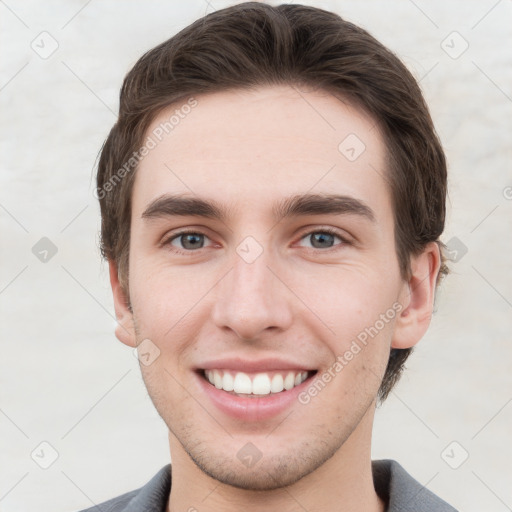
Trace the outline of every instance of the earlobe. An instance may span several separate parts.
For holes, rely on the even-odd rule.
[[[434,241],[427,245],[422,253],[412,258],[411,265],[411,276],[408,282],[404,284],[404,290],[400,302],[405,305],[396,321],[391,348],[404,349],[412,347],[421,339],[428,329],[433,311],[435,291],[441,260],[439,247]]]
[[[136,339],[133,321],[133,315],[128,303],[127,298],[119,279],[117,267],[114,261],[109,260],[109,267],[110,281],[113,294],[114,304],[117,323],[115,331],[116,337],[123,343],[134,348],[136,345]]]

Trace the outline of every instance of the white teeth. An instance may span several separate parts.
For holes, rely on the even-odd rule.
[[[270,394],[271,390],[271,382],[268,374],[264,373],[260,373],[255,376],[252,382],[252,393],[260,395],[266,395]]]
[[[252,385],[250,377],[246,373],[238,372],[235,377],[234,382],[234,393],[252,394]]]
[[[222,382],[223,380],[221,375],[219,371],[218,370],[214,370],[213,374],[214,378],[214,384],[217,389],[222,389]]]
[[[222,389],[229,392],[233,391],[238,394],[267,395],[271,393],[278,393],[292,388],[299,385],[307,379],[308,375],[307,371],[298,372],[292,371],[281,373],[275,373],[271,376],[267,373],[262,372],[257,374],[252,377],[243,372],[237,372],[233,377],[233,373],[228,370],[206,370],[205,375],[208,381],[218,389]]]
[[[277,393],[283,391],[284,387],[284,383],[283,376],[280,374],[275,374],[271,382],[271,392],[273,393]]]
[[[222,388],[226,391],[233,391],[234,389],[234,379],[232,375],[228,372],[224,372]]]
[[[284,380],[284,389],[289,390],[293,388],[295,383],[295,375],[293,372],[289,372]]]

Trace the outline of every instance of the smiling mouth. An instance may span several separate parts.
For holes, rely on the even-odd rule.
[[[199,372],[202,377],[218,389],[240,397],[253,397],[255,398],[278,394],[288,391],[298,386],[315,375],[318,371],[294,370],[275,371],[252,373],[248,373],[223,369],[207,369]]]

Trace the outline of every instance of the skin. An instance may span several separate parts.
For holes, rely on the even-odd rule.
[[[300,92],[289,86],[274,86],[245,91],[229,91],[196,97],[198,104],[139,164],[133,191],[129,269],[129,298],[120,285],[114,261],[109,264],[118,323],[117,338],[133,348],[146,338],[160,349],[160,357],[141,370],[150,397],[169,430],[173,482],[167,511],[247,510],[384,511],[384,504],[374,490],[371,469],[371,437],[377,394],[391,349],[415,346],[425,332],[431,319],[436,278],[441,260],[436,243],[429,244],[421,254],[411,260],[412,276],[407,282],[401,278],[395,249],[393,208],[385,174],[385,145],[376,124],[367,115],[323,91]],[[354,338],[398,302],[403,308],[307,405],[297,401],[282,414],[263,421],[245,421],[232,418],[215,407],[197,384],[196,365],[218,357],[237,356],[247,359],[277,357],[317,368],[320,376],[349,348]],[[274,202],[300,193],[340,194],[361,200],[374,212],[374,222],[357,214],[321,214],[276,220],[271,213]],[[155,199],[166,193],[214,200],[228,211],[223,221],[192,216],[145,218],[141,215]],[[337,148],[348,134],[356,134],[367,149],[352,163]],[[259,242],[263,253],[249,264],[235,250],[247,235]],[[239,450],[250,441],[263,457],[249,469],[236,457]],[[191,248],[183,238],[169,239],[182,228],[205,235],[203,248]],[[337,230],[345,242],[335,236],[319,247],[310,235],[328,227]],[[158,114],[148,132],[170,117],[176,104]]]

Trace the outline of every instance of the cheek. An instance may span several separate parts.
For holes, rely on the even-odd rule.
[[[394,323],[393,319],[385,321],[378,319],[371,322],[362,320],[354,316],[347,318],[345,322],[339,321],[337,335],[330,340],[329,345],[332,356],[327,366],[321,368],[310,386],[299,395],[299,401],[303,404],[311,404],[317,411],[327,411],[331,418],[336,417],[336,421],[347,422],[347,427],[354,416],[363,415],[370,403],[376,397],[384,375],[389,357],[392,331]],[[389,312],[390,318],[394,312],[390,307]],[[352,415],[346,412],[352,410]]]
[[[390,274],[383,275],[376,269],[358,267],[354,265],[350,267],[320,267],[315,272],[311,271],[302,273],[299,279],[296,279],[294,289],[299,297],[304,297],[304,301],[318,317],[334,331],[335,337],[346,340],[355,337],[366,328],[372,327],[382,316],[387,314],[384,326],[379,322],[379,331],[389,332],[392,327],[392,321],[396,316],[396,312],[393,306],[398,296],[399,290],[399,277]]]
[[[174,268],[161,268],[157,262],[138,264],[137,268],[131,268],[130,279],[130,292],[132,305],[138,316],[140,330],[142,334],[149,331],[159,339],[172,329],[181,327],[182,321],[186,321],[209,287],[207,276],[202,276],[198,280],[198,272],[193,273],[190,269]]]
[[[379,275],[378,270],[358,268],[351,268],[325,268],[316,275],[309,274],[303,277],[298,294],[302,292],[317,317],[323,324],[329,326],[329,334],[323,329],[322,341],[330,352],[328,365],[319,372],[319,378],[329,382],[332,390],[339,398],[339,406],[344,407],[345,402],[355,403],[363,396],[374,397],[382,380],[389,356],[393,329],[401,307],[396,301],[400,283],[398,274]],[[321,282],[325,284],[320,288],[312,286]],[[308,289],[315,290],[309,296],[305,294]],[[317,387],[322,388],[322,382]]]

